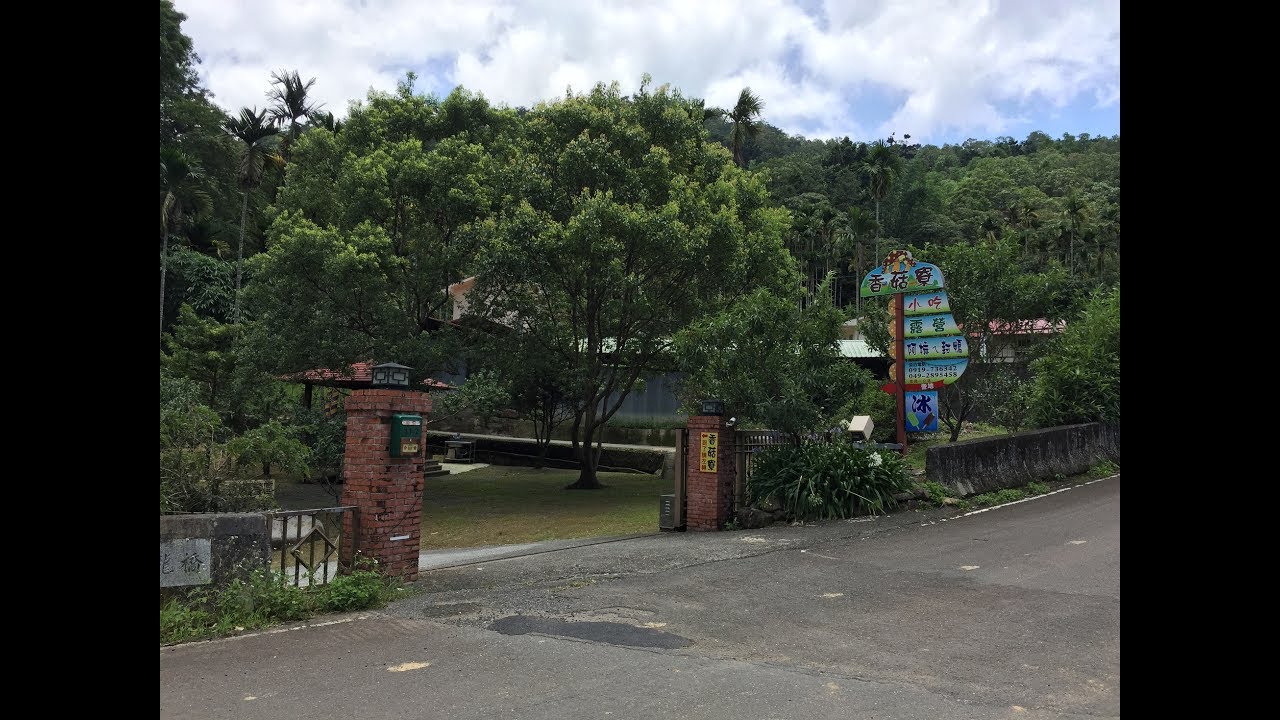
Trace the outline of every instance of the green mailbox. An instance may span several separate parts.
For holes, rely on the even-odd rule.
[[[392,415],[391,441],[390,452],[390,457],[408,457],[418,455],[421,446],[422,428],[422,417],[418,415],[397,413]]]

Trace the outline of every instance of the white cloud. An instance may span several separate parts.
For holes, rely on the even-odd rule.
[[[189,16],[183,27],[203,59],[202,78],[224,108],[264,104],[270,71],[290,68],[318,79],[313,94],[339,116],[371,88],[390,90],[410,68],[423,76],[417,87],[446,91],[457,83],[481,92],[496,103],[525,106],[562,96],[569,84],[577,91],[615,80],[632,91],[644,73],[718,106],[731,105],[741,87],[749,84],[765,101],[765,119],[789,132],[817,137],[846,135],[861,139],[903,131],[924,142],[941,135],[1001,133],[1023,120],[1036,121],[1081,100],[1105,109],[1119,104],[1119,0],[1057,1],[994,0],[826,1],[821,10],[814,1],[744,0],[730,3],[693,0],[488,2],[465,0],[314,0],[288,3],[277,0],[176,0],[177,9]]]

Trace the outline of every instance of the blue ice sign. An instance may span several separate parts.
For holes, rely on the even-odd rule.
[[[930,391],[914,391],[905,393],[905,423],[907,432],[937,432],[939,410],[937,390]]]

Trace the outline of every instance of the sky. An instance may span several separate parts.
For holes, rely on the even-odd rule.
[[[857,142],[910,133],[913,142],[937,145],[1008,136],[1021,140],[1033,131],[1112,136],[1120,133],[1120,21],[1118,0],[579,0],[175,0],[176,9],[188,16],[182,26],[200,56],[200,78],[225,110],[265,105],[272,70],[289,70],[317,80],[311,94],[339,118],[371,90],[392,91],[409,70],[417,73],[416,91],[445,96],[457,85],[482,93],[492,104],[525,107],[617,80],[626,94],[637,90],[645,73],[691,97],[705,98],[708,106],[732,107],[741,89],[748,86],[765,102],[761,119],[790,133],[812,138],[850,137]]]

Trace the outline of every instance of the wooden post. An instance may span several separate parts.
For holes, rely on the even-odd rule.
[[[904,457],[907,453],[907,444],[905,424],[905,363],[904,340],[905,327],[904,316],[904,293],[895,293],[893,302],[895,311],[893,322],[895,326],[894,349],[894,357],[896,381],[896,416],[897,442],[902,445],[901,453]]]

